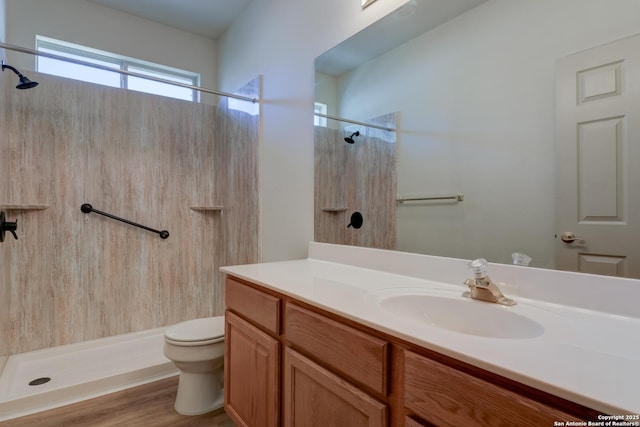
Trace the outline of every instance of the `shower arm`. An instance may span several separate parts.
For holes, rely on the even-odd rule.
[[[11,70],[20,77],[24,76],[14,67],[7,64],[6,64],[4,60],[2,60],[1,66],[3,72],[5,69],[9,69]]]
[[[255,104],[259,102],[258,98],[234,94],[192,85],[148,75],[97,64],[74,59],[63,56],[35,50],[14,45],[0,42],[0,49],[7,49],[13,51],[59,60],[75,64],[118,73],[130,76],[186,88],[202,92],[251,102]],[[10,67],[5,65],[8,69]]]
[[[162,239],[166,239],[169,237],[169,233],[166,229],[161,231],[124,219],[108,213],[94,209],[91,204],[84,204],[80,206],[82,212],[87,214],[93,212],[110,218],[119,221],[126,223],[130,225],[150,231],[158,234]]]

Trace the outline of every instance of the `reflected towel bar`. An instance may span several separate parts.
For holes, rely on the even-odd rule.
[[[135,226],[158,234],[163,239],[167,239],[169,236],[169,232],[166,230],[159,231],[143,225],[121,218],[95,209],[89,204],[83,204],[81,207],[81,211],[84,213],[89,213],[94,212],[101,215]]]
[[[446,200],[453,200],[457,202],[461,202],[465,199],[463,195],[453,195],[453,196],[431,197],[409,198],[398,198],[397,201],[400,205],[406,202],[417,201],[423,201]]]

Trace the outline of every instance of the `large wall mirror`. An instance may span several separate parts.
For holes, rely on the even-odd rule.
[[[582,238],[590,221],[581,221],[571,230],[557,222],[558,208],[566,199],[575,202],[576,194],[564,194],[556,145],[558,92],[563,84],[556,84],[558,67],[574,54],[640,34],[640,4],[634,0],[409,0],[404,6],[316,59],[316,112],[364,123],[391,113],[397,113],[393,156],[396,199],[428,199],[395,204],[394,222],[395,250],[470,259],[482,257],[494,262],[513,263],[512,253],[527,254],[533,267],[570,269],[558,264],[557,253],[565,249],[579,262],[586,260],[580,271],[640,278],[640,251],[635,243],[615,254],[620,237],[599,233],[598,238],[611,241],[613,255],[590,251],[591,237],[568,245],[560,237],[567,230]],[[610,153],[599,158],[592,150],[591,168],[612,170],[619,217],[595,219],[620,230],[622,225],[635,225],[636,241],[640,238],[640,203],[638,194],[638,150],[623,151],[638,142],[626,124],[613,126],[619,150],[613,157],[614,166],[600,167]],[[319,127],[336,128],[342,138],[366,127],[333,120],[319,121],[316,115],[316,137]],[[597,72],[585,84],[591,87],[608,86],[609,74]],[[605,259],[610,265],[589,265],[586,255]],[[624,68],[610,74],[630,87]],[[325,190],[316,184],[316,196]]]

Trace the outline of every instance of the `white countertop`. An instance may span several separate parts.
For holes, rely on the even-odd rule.
[[[470,304],[489,304],[460,297],[466,286],[461,284],[467,276],[466,261],[454,259],[328,244],[310,243],[309,258],[300,260],[225,267],[221,271],[248,280],[394,336],[572,401],[612,415],[640,414],[640,315],[636,315],[640,299],[640,281],[490,264],[489,274],[495,282],[501,282],[504,275],[513,281],[500,287],[505,295],[516,300],[518,304],[512,307],[490,306],[529,318],[541,326],[540,333],[528,338],[497,338],[456,332],[389,311],[380,305],[381,298],[387,295],[427,293],[460,299]],[[573,292],[578,292],[575,305],[566,305],[565,300]],[[464,307],[458,315],[465,317]],[[541,298],[533,297],[537,290]],[[619,306],[619,313],[612,309]],[[536,284],[535,279],[545,282]]]

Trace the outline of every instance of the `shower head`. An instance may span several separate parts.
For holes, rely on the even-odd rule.
[[[20,79],[20,83],[15,87],[18,89],[29,89],[35,87],[40,83],[33,81],[32,81],[23,75],[20,75],[19,77]]]
[[[23,75],[15,68],[9,65],[5,64],[4,59],[2,62],[2,71],[3,71],[7,68],[11,70],[19,76],[20,82],[16,87],[18,89],[29,89],[37,86],[39,84],[36,82],[32,81]]]
[[[344,141],[350,144],[354,144],[354,142],[355,142],[353,138],[356,137],[360,136],[360,135],[359,131],[357,131],[353,133],[348,137],[346,137],[345,136]]]

